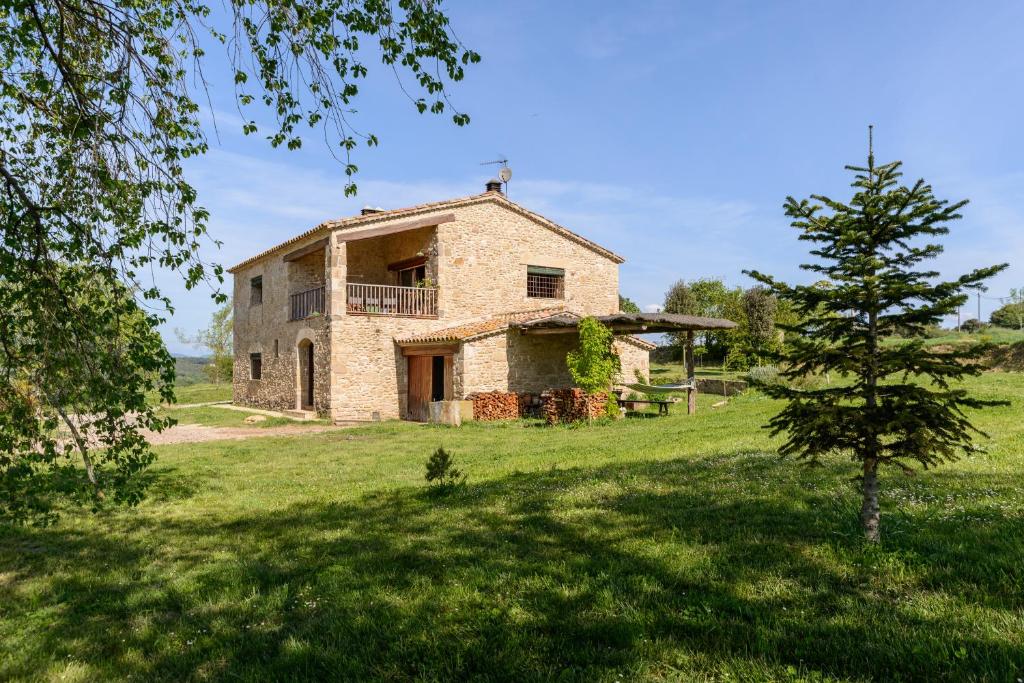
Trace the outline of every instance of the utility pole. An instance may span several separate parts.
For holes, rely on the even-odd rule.
[[[977,319],[980,324],[981,321],[981,295],[980,290],[977,294]]]
[[[961,330],[961,308],[962,307],[958,306],[957,311],[957,329],[956,327],[958,334]]]

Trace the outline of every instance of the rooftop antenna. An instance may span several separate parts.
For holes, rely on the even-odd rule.
[[[508,159],[503,157],[505,155],[500,155],[502,158],[495,160],[481,163],[480,165],[502,165],[498,172],[498,177],[504,185],[505,196],[508,196],[508,183],[512,176],[512,171],[508,166]]]

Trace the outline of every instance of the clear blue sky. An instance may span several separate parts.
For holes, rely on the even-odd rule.
[[[478,165],[504,154],[512,161],[511,198],[624,255],[620,290],[642,306],[658,305],[675,279],[721,276],[731,285],[751,285],[740,271],[753,268],[792,279],[806,278],[797,267],[807,256],[780,208],[785,197],[821,193],[849,196],[845,164],[865,161],[867,124],[873,123],[878,161],[903,160],[908,181],[924,176],[942,198],[971,200],[936,266],[947,275],[1007,260],[1012,268],[991,283],[991,297],[1024,285],[1024,40],[1024,2],[635,2],[581,3],[464,1],[447,4],[458,35],[484,58],[452,92],[454,102],[473,117],[470,127],[456,128],[448,118],[417,114],[388,71],[371,64],[356,122],[381,138],[380,148],[358,151],[360,195],[353,200],[343,197],[344,174],[315,133],[307,136],[301,152],[274,151],[259,137],[243,137],[231,99],[228,70],[208,69],[220,134],[207,157],[189,166],[202,203],[211,210],[210,231],[224,246],[206,256],[227,266],[327,219],[354,214],[364,203],[389,208],[480,192],[493,168]],[[187,294],[171,279],[160,277],[179,309],[164,334],[173,352],[190,352],[169,333],[174,326],[192,331],[205,325],[213,306],[204,290]],[[984,318],[999,302],[984,299]]]

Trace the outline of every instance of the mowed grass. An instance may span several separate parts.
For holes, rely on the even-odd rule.
[[[215,405],[191,407],[177,407],[173,406],[161,408],[160,415],[172,417],[181,425],[196,424],[215,427],[232,427],[258,429],[285,426],[322,426],[330,423],[328,419],[296,420],[284,417],[263,416],[263,420],[252,423],[245,423],[246,419],[257,413]]]
[[[984,342],[1000,345],[1024,342],[1024,330],[995,327],[988,327],[983,330],[971,333],[963,331],[959,332],[953,330],[939,336],[931,337],[926,340],[926,345],[946,345],[973,344]],[[901,342],[903,338],[895,337],[889,340],[893,343]]]
[[[198,403],[232,401],[232,386],[230,382],[216,383],[198,383],[174,387],[176,403],[182,405]]]
[[[69,513],[56,528],[3,530],[0,554],[0,679],[105,680],[580,680],[1016,680],[1024,670],[1024,375],[992,373],[970,382],[977,394],[1011,400],[976,419],[991,435],[982,454],[914,477],[887,471],[883,478],[883,543],[875,549],[860,542],[851,464],[839,461],[811,470],[777,458],[762,424],[779,406],[754,394],[710,410],[719,397],[701,396],[700,415],[630,420],[581,428],[547,428],[520,422],[447,428],[398,423],[291,438],[268,438],[161,448],[148,499],[135,510],[101,514]],[[428,495],[423,478],[425,458],[440,444],[451,450],[469,478],[465,486],[447,497]]]

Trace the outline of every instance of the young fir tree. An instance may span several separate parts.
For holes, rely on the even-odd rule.
[[[951,204],[934,196],[931,187],[921,179],[909,188],[900,184],[900,161],[876,167],[870,150],[867,167],[846,167],[855,174],[853,198],[848,204],[815,194],[810,201],[787,198],[784,209],[803,240],[815,243],[811,253],[820,260],[802,267],[819,275],[831,286],[790,286],[758,272],[748,272],[793,306],[800,321],[785,328],[798,334],[778,356],[784,368],[781,374],[789,380],[829,372],[854,380],[820,389],[799,389],[782,384],[762,387],[767,394],[788,401],[786,406],[768,425],[775,434],[785,432],[788,438],[779,452],[814,462],[827,454],[847,454],[860,466],[862,493],[861,521],[867,540],[878,541],[880,528],[878,471],[882,465],[894,465],[909,474],[914,463],[926,468],[955,459],[970,447],[974,431],[963,410],[995,404],[969,396],[953,383],[982,369],[975,361],[979,349],[938,351],[924,345],[925,329],[954,313],[967,299],[966,293],[1007,266],[982,268],[952,281],[938,281],[939,274],[919,265],[943,252],[941,246],[921,242],[945,234],[967,200]],[[913,337],[896,344],[882,342],[897,329]]]

